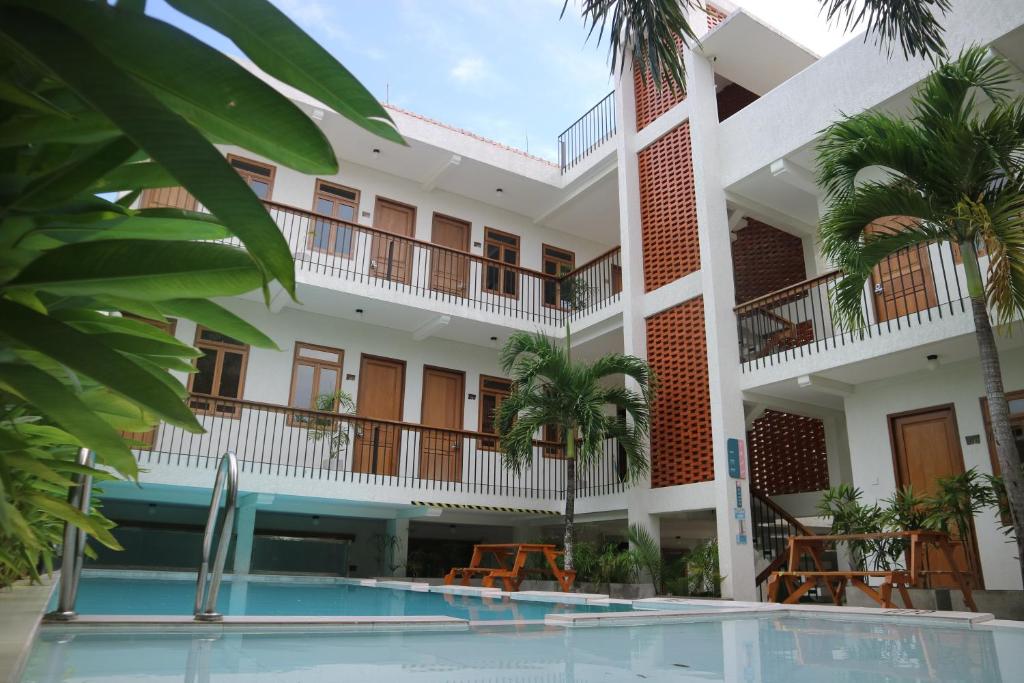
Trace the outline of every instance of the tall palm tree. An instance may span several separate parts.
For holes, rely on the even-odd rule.
[[[873,111],[847,117],[827,128],[818,147],[818,176],[830,204],[819,228],[823,251],[844,274],[833,293],[834,313],[848,322],[860,321],[863,288],[876,265],[903,249],[945,241],[959,246],[973,314],[995,448],[1004,481],[1024,575],[1024,479],[1011,428],[990,311],[999,325],[1008,325],[1024,316],[1024,96],[1012,94],[1014,85],[1024,86],[1007,64],[981,47],[971,47],[956,60],[939,65],[920,85],[905,118]],[[858,175],[867,169],[887,171],[882,179],[858,182]],[[983,279],[978,256],[988,254],[987,279]]]
[[[512,392],[501,405],[495,416],[505,465],[517,473],[532,463],[536,436],[546,425],[554,425],[565,440],[564,455],[566,469],[564,559],[566,569],[573,569],[574,515],[577,467],[586,468],[602,455],[606,439],[614,437],[625,456],[628,478],[643,476],[648,467],[645,449],[650,422],[650,404],[653,397],[654,379],[651,369],[644,360],[624,354],[610,354],[592,362],[572,361],[566,348],[541,333],[518,332],[511,336],[501,351],[501,366],[512,382]],[[607,385],[607,379],[625,375],[636,383],[636,389]],[[626,417],[610,416],[604,412],[610,406],[625,412]]]
[[[581,0],[581,12],[592,36],[596,31],[599,43],[607,31],[612,74],[623,67],[630,56],[634,63],[646,66],[639,72],[644,82],[650,76],[659,89],[666,87],[681,91],[685,89],[685,71],[679,45],[689,47],[699,41],[688,19],[689,10],[706,10],[707,0]],[[866,38],[871,35],[890,53],[894,44],[899,45],[905,57],[922,56],[935,57],[944,55],[943,29],[937,15],[945,15],[950,8],[951,0],[819,0],[826,19],[844,24],[847,30],[863,25],[866,29]],[[563,17],[570,3],[566,0],[562,11]]]

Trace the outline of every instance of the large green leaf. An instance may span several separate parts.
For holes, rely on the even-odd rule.
[[[180,184],[168,171],[155,162],[145,161],[125,164],[107,173],[103,178],[99,179],[91,189],[95,192],[114,192],[141,189],[175,187]]]
[[[137,148],[131,140],[122,136],[98,145],[92,153],[77,159],[32,182],[20,192],[14,207],[21,209],[26,209],[51,207],[75,196],[90,188],[98,179],[119,166],[134,154]]]
[[[277,349],[279,348],[273,340],[238,316],[212,301],[201,299],[171,299],[157,304],[165,314],[182,317],[227,335],[243,343],[262,348]]]
[[[266,0],[168,0],[169,4],[230,38],[257,66],[270,75],[305,92],[367,130],[379,136],[400,144],[406,144],[386,111],[367,89],[326,50],[313,40],[283,13]]]
[[[194,416],[175,393],[139,365],[94,338],[64,323],[9,301],[0,300],[0,333],[107,387],[116,393],[148,409],[172,423],[198,433],[203,431]]]
[[[63,142],[81,144],[100,142],[118,136],[119,132],[108,118],[97,112],[81,112],[74,114],[70,120],[63,116],[51,115],[15,118],[7,121],[0,125],[0,147],[10,147],[30,144],[37,145],[54,142]]]
[[[137,464],[131,452],[125,445],[119,433],[92,411],[72,392],[57,380],[41,370],[25,365],[2,363],[0,367],[0,383],[35,406],[38,410],[77,438],[84,444],[95,451],[100,461],[116,469],[123,474],[130,477],[136,476]]]
[[[161,243],[158,249],[153,243],[141,240],[110,240],[67,245],[44,253],[26,267],[7,285],[12,288],[26,288],[67,295],[110,295],[143,300],[156,301],[172,296],[185,297],[234,296],[260,287],[261,276],[257,266],[243,250],[219,244],[187,242]]]
[[[70,3],[51,0],[32,0],[26,4],[72,26],[115,62],[147,86],[169,106],[210,136],[244,148],[302,172],[312,174],[333,174],[337,172],[337,160],[329,142],[310,117],[272,87],[226,56],[173,26],[136,12],[126,11],[100,3]]]
[[[63,501],[56,500],[50,497],[39,494],[30,494],[26,497],[40,508],[56,517],[72,524],[95,538],[104,545],[115,550],[123,550],[122,546],[117,542],[109,531],[94,518],[85,514]]]
[[[62,243],[74,243],[87,241],[136,239],[165,241],[222,240],[231,236],[228,230],[211,215],[177,209],[146,209],[126,216],[107,211],[39,219],[42,226],[35,230],[18,245],[25,249],[42,248],[44,240]]]
[[[180,183],[239,237],[257,262],[269,275],[278,279],[287,292],[294,295],[294,266],[287,242],[257,197],[217,150],[180,116],[171,111],[137,81],[73,30],[49,16],[20,7],[1,7],[0,12],[0,36],[20,47],[56,74],[81,97],[105,115],[141,148],[176,178]]]

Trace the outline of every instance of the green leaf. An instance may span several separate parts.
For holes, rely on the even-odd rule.
[[[137,471],[136,461],[117,431],[91,411],[78,397],[57,380],[41,370],[25,365],[2,363],[0,367],[0,384],[6,385],[10,390],[34,405],[37,409],[94,451],[102,462],[116,469],[127,476],[134,477]]]
[[[137,148],[132,141],[124,137],[119,137],[102,144],[92,153],[75,160],[32,182],[21,191],[14,206],[21,209],[43,208],[63,202],[85,191],[106,173],[117,167],[134,154]]]
[[[124,312],[132,314],[155,322],[164,323],[168,322],[155,304],[122,297],[107,295],[97,298],[97,304],[105,310]]]
[[[94,388],[83,392],[80,396],[81,400],[98,416],[115,429],[125,432],[145,432],[154,427],[160,420],[153,415],[149,414],[137,405],[103,388]]]
[[[365,87],[326,50],[313,40],[283,13],[266,0],[167,0],[173,7],[211,27],[231,39],[257,66],[268,74],[310,95],[358,125],[379,136],[400,144],[406,144],[386,111]]]
[[[157,302],[171,295],[190,298],[238,295],[260,287],[262,280],[257,266],[244,251],[225,245],[189,242],[171,242],[162,244],[158,250],[151,242],[143,240],[110,240],[67,245],[44,253],[22,270],[7,286],[17,289],[36,289],[64,295],[109,295]]]
[[[70,120],[63,116],[44,116],[17,118],[6,121],[0,126],[0,147],[13,147],[31,144],[36,145],[55,142],[81,144],[97,143],[118,136],[119,132],[107,117],[95,112],[75,113]]]
[[[170,111],[153,95],[111,60],[91,46],[82,36],[47,15],[23,8],[3,7],[0,11],[0,35],[30,54],[57,75],[84,100],[104,114],[155,161],[169,171],[182,185],[241,239],[256,262],[271,276],[277,278],[288,293],[294,296],[295,285],[294,266],[287,242],[257,197],[217,150],[196,130],[178,115]]]
[[[194,416],[175,393],[138,364],[98,341],[66,324],[11,302],[0,301],[0,331],[8,337],[104,385],[113,391],[164,418],[169,422],[198,433],[203,431]]]
[[[21,86],[8,77],[0,81],[0,100],[24,107],[46,115],[53,115],[70,119],[70,115],[39,94]]]
[[[246,344],[258,347],[279,350],[275,342],[256,328],[230,311],[211,301],[203,299],[171,299],[157,304],[164,313],[188,319],[208,328],[218,331]]]
[[[44,220],[42,225],[20,243],[21,248],[33,248],[35,243],[33,238],[37,236],[66,243],[101,240],[130,239],[169,241],[213,241],[230,238],[230,233],[216,218],[208,214],[169,208],[143,209],[126,215],[109,212],[87,213],[70,216],[64,215]]]
[[[139,189],[155,189],[180,186],[178,180],[159,164],[149,161],[124,164],[109,172],[96,182],[91,189],[96,193],[134,190]]]
[[[44,495],[29,493],[26,498],[41,509],[60,519],[73,524],[93,537],[102,544],[114,550],[123,550],[122,546],[116,541],[111,533],[90,516],[87,516],[64,501],[59,501]]]
[[[14,468],[59,486],[69,487],[74,485],[73,481],[55,471],[39,460],[30,456],[12,452],[4,455],[1,461],[4,467]]]

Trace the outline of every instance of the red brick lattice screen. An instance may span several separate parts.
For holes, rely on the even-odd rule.
[[[798,238],[759,221],[747,218],[747,226],[735,232],[736,238],[732,245],[732,250],[736,303],[743,303],[800,282],[806,279],[806,273],[802,241]]]
[[[752,429],[747,434],[750,463],[750,480],[752,485],[767,495],[777,495],[819,491],[829,488],[829,479],[824,427],[820,419],[770,410],[766,410],[763,416],[754,421]]]
[[[703,300],[697,297],[646,319],[648,359],[659,379],[659,389],[653,408],[651,433],[652,487],[660,487],[713,480],[714,475]]]
[[[708,4],[707,7],[707,21],[708,29],[712,30],[722,23],[727,16],[727,13],[714,5]]]
[[[652,291],[700,268],[700,253],[689,125],[687,121],[640,152],[638,157],[645,291]]]
[[[670,109],[685,99],[685,94],[674,88],[663,80],[662,87],[659,91],[649,71],[643,72],[647,79],[641,78],[641,69],[635,69],[633,73],[637,131],[641,130]],[[682,45],[681,41],[677,39],[677,44],[681,50]]]

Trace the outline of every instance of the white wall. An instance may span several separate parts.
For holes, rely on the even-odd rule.
[[[976,468],[979,473],[991,473],[991,465],[979,399],[985,394],[978,361],[966,361],[931,371],[927,371],[894,379],[861,384],[845,402],[854,486],[862,488],[867,503],[890,497],[896,486],[887,416],[896,413],[949,404],[954,404],[965,469]],[[979,548],[986,589],[1021,589],[1021,577],[1013,546],[998,528],[995,512],[985,512],[975,520]],[[1019,351],[1006,351],[1002,357],[1003,378],[1007,392],[1024,388],[1024,355]],[[969,435],[981,435],[981,444],[967,445],[964,438]]]

